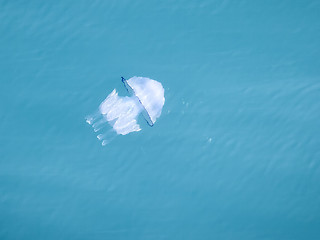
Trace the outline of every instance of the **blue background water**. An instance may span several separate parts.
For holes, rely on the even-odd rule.
[[[0,5],[0,70],[1,74],[0,177],[0,239],[274,239],[319,239],[320,235],[320,57],[320,6],[319,1],[255,1],[251,0],[157,1],[37,1],[1,0]],[[125,93],[119,76],[130,77],[135,75],[154,78],[164,84],[166,101],[162,115],[152,129],[143,123],[141,132],[118,137],[106,147],[102,147],[84,117],[95,110],[103,99],[115,88]]]

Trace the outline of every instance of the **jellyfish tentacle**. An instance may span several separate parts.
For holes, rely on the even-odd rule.
[[[97,138],[101,141],[102,141],[102,146],[104,146],[112,141],[116,136],[117,135],[115,131],[111,129],[112,130],[109,130],[105,132],[98,135],[97,134]]]
[[[99,111],[95,111],[94,113],[89,115],[85,117],[87,123],[90,125],[94,124],[94,122],[95,122],[101,118],[101,113]]]
[[[103,117],[102,118],[95,122],[92,126],[94,129],[98,131],[104,127],[105,127],[105,123],[108,121]]]

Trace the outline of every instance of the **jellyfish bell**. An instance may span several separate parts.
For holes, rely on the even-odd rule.
[[[152,79],[143,77],[133,77],[127,80],[126,81],[123,77],[122,80],[129,93],[137,97],[143,108],[143,115],[150,126],[153,126],[159,116],[160,117],[161,113],[165,100],[164,95],[164,91],[163,87],[161,83]]]
[[[101,133],[96,137],[102,141],[102,145],[106,145],[114,135],[125,135],[131,132],[139,131],[141,130],[140,126],[137,122],[137,118],[141,113],[149,125],[153,126],[156,121],[160,116],[165,101],[164,94],[164,90],[161,83],[152,79],[143,77],[133,77],[127,80],[122,77],[122,81],[131,96],[122,97],[118,97],[118,93],[115,88],[100,105],[97,112],[86,117],[86,121],[94,128],[94,131]],[[106,125],[112,126],[112,130],[105,131]]]

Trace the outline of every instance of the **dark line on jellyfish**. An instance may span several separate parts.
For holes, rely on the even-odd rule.
[[[144,111],[147,115],[151,123],[150,125],[149,121],[145,118],[145,115],[144,118],[146,122],[147,122],[149,126],[153,127],[154,124],[148,112],[137,95],[136,94],[133,88],[132,88],[124,77],[121,77],[121,79],[125,87],[128,92],[128,93],[132,94],[133,91],[134,94],[137,98],[144,110]],[[127,89],[127,84],[130,88],[132,92],[130,92],[128,88]]]
[[[125,83],[123,82],[127,80],[123,77],[121,77],[122,82]]]

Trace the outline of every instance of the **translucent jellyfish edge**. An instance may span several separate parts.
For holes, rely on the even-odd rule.
[[[143,108],[143,109],[142,113],[144,118],[148,124],[149,126],[153,127],[154,123],[151,119],[151,118],[148,112],[145,108],[138,96],[136,94],[134,90],[130,85],[125,78],[121,77],[123,83],[128,92],[136,97],[137,97],[138,100]]]

